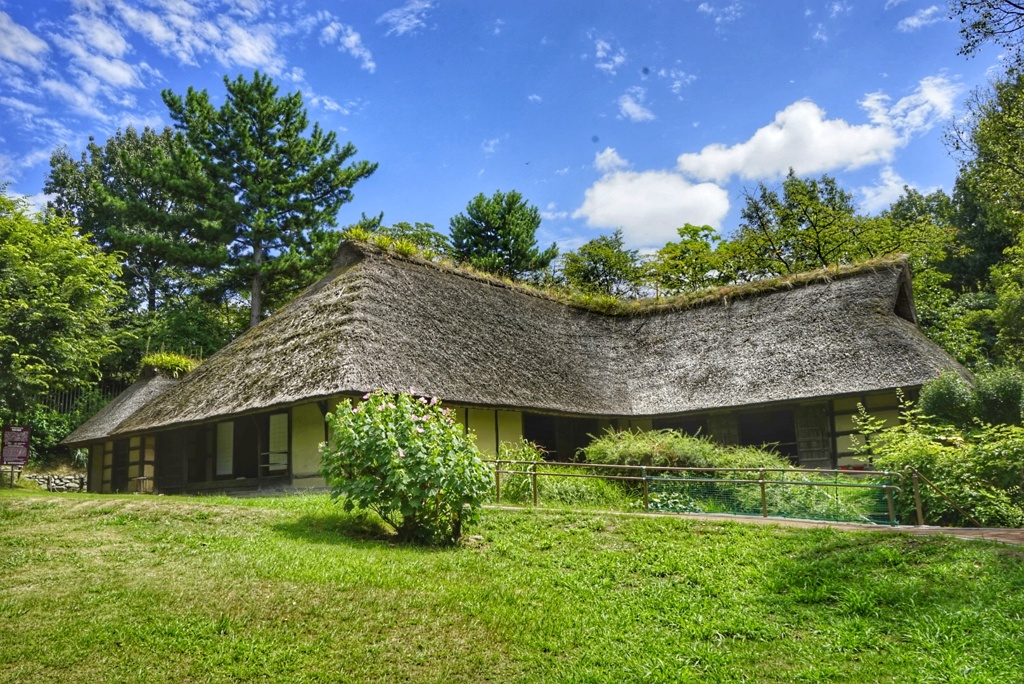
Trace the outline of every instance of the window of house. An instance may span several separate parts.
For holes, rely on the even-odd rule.
[[[228,476],[233,473],[234,453],[234,425],[232,421],[217,423],[216,440],[216,453],[215,474],[218,476]]]
[[[793,410],[773,410],[769,411],[752,411],[740,413],[737,418],[740,444],[744,446],[764,447],[795,460],[797,454],[797,445],[794,415]]]

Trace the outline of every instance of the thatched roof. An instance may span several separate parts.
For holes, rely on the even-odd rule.
[[[946,369],[963,369],[917,330],[906,261],[896,260],[753,287],[722,291],[720,298],[675,306],[670,302],[639,313],[608,315],[582,309],[499,282],[413,257],[402,257],[362,243],[344,243],[329,274],[268,319],[233,342],[115,428],[123,434],[193,423],[344,394],[361,394],[370,390],[409,391],[455,403],[582,415],[651,416],[919,385]]]
[[[64,439],[60,444],[71,447],[75,447],[98,441],[118,432],[122,423],[148,402],[158,397],[171,387],[177,384],[178,380],[171,378],[152,368],[146,368],[140,375],[140,379],[121,393]]]

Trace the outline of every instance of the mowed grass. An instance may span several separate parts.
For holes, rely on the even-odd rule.
[[[490,510],[459,547],[439,550],[394,545],[370,515],[344,515],[324,496],[235,499],[134,496],[52,495],[17,490],[0,494],[0,680],[4,682],[959,682],[1021,682],[1024,655],[1024,552],[1014,547],[945,538],[812,530],[611,514]]]

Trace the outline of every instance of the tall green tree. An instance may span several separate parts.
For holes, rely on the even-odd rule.
[[[698,290],[730,282],[734,278],[731,260],[728,255],[728,243],[722,244],[722,239],[712,226],[687,224],[677,230],[679,241],[670,241],[658,251],[650,265],[650,279],[659,294],[670,295]]]
[[[933,264],[945,256],[954,232],[948,222],[932,214],[932,204],[945,202],[941,197],[926,197],[908,188],[903,198],[878,217],[857,214],[850,193],[840,188],[834,178],[825,175],[818,179],[799,179],[791,170],[782,185],[782,193],[760,184],[756,193],[748,193],[742,215],[744,221],[728,245],[728,250],[738,277],[745,279],[788,274],[906,252],[917,265]]]
[[[851,194],[840,188],[834,178],[826,175],[818,179],[802,179],[790,170],[779,191],[760,183],[755,191],[744,193],[745,205],[741,212],[742,222],[732,240],[736,270],[742,277],[752,278],[801,272],[849,261],[856,238],[855,211]]]
[[[192,218],[194,207],[185,204],[160,181],[158,170],[167,163],[174,135],[168,127],[159,132],[147,127],[140,133],[130,126],[123,132],[119,130],[101,146],[92,140],[77,160],[64,147],[51,154],[50,169],[43,190],[54,197],[49,204],[57,213],[69,219],[97,245],[109,253],[117,253],[122,262],[122,281],[129,296],[129,307],[154,312],[186,285],[181,283],[199,268],[215,266],[221,258],[196,238]]]
[[[69,222],[57,216],[33,213],[23,200],[10,197],[4,190],[0,195],[0,363],[0,422],[24,415],[40,392],[84,385],[94,379],[101,359],[116,349],[110,327],[111,313],[123,294],[116,280],[119,270],[117,258],[104,253],[79,234]]]
[[[377,165],[366,161],[348,162],[357,152],[352,144],[339,145],[333,132],[326,133],[315,123],[307,135],[309,122],[300,92],[279,96],[277,87],[270,78],[257,71],[251,80],[225,78],[226,100],[220,108],[213,107],[207,92],[189,88],[184,98],[166,89],[162,96],[180,136],[173,147],[167,176],[174,191],[196,207],[195,223],[209,229],[209,237],[228,251],[225,266],[229,286],[248,294],[251,327],[261,320],[268,287],[280,278],[291,285],[302,258],[282,259],[281,255],[311,253],[315,233],[335,224],[338,209],[352,198],[352,186],[373,173]]]
[[[620,297],[636,297],[643,287],[644,277],[643,265],[637,250],[625,249],[622,230],[617,230],[611,235],[598,237],[585,243],[576,250],[567,253],[562,257],[561,272],[567,284],[571,287],[585,292]]]
[[[489,198],[480,193],[468,204],[465,212],[457,215],[450,220],[452,251],[456,259],[481,270],[514,279],[522,278],[526,274],[544,269],[558,256],[558,250],[555,244],[542,251],[537,249],[536,232],[541,223],[539,209],[525,201],[520,193],[514,190],[506,193],[497,191]]]

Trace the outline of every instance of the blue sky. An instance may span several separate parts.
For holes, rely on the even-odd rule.
[[[518,190],[544,213],[539,239],[570,249],[593,237],[620,228],[632,248],[662,246],[683,223],[709,224],[727,234],[739,224],[743,191],[778,183],[791,166],[801,175],[835,175],[868,213],[878,211],[897,198],[904,183],[923,191],[952,188],[957,166],[942,143],[943,130],[961,111],[964,98],[999,70],[999,54],[991,49],[970,60],[957,56],[958,37],[943,0],[832,0],[528,1],[411,0],[407,2],[238,0],[0,0],[0,183],[39,202],[50,153],[63,144],[77,157],[92,135],[101,142],[128,125],[162,127],[170,122],[159,92],[206,88],[215,102],[223,101],[223,79],[260,70],[273,75],[283,92],[302,91],[312,119],[358,147],[358,158],[379,162],[377,173],[355,186],[354,199],[338,216],[341,225],[384,211],[385,223],[424,221],[446,231],[449,219],[479,192]]]

